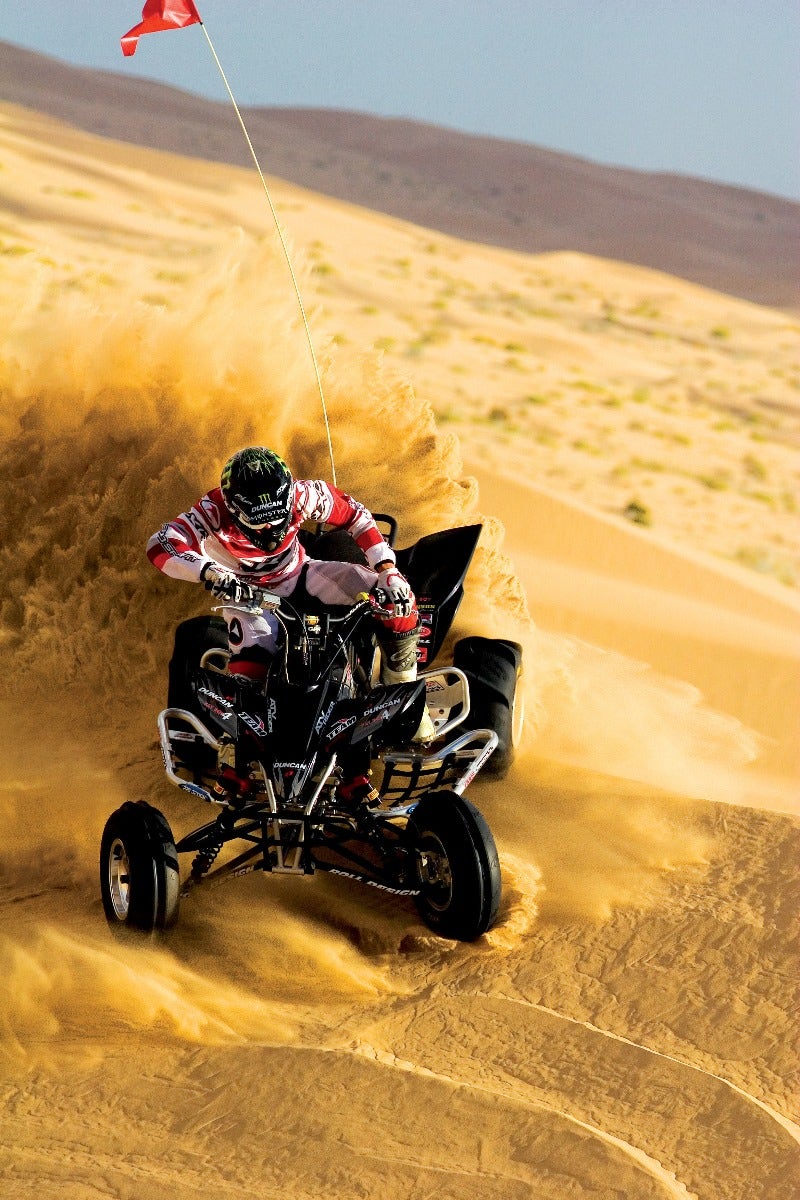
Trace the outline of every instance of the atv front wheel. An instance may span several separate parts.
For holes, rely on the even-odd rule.
[[[490,728],[498,734],[498,745],[483,768],[486,773],[502,779],[508,773],[521,739],[524,717],[524,695],[522,687],[522,648],[518,643],[504,639],[491,639],[476,636],[461,639],[454,648],[453,665],[467,675],[470,692],[470,711],[465,723],[465,729]]]
[[[442,792],[426,795],[418,804],[409,819],[407,833],[415,862],[414,881],[420,890],[416,903],[423,920],[433,930],[442,936],[464,941],[473,941],[487,931],[495,921],[500,904],[501,884],[499,858],[492,834],[483,816],[469,801],[455,793]]]
[[[111,927],[119,931],[124,929],[148,932],[169,928],[177,922],[179,906],[179,866],[173,836],[168,823],[160,811],[141,800],[137,803],[126,802],[109,817],[102,836],[100,858],[100,880],[102,901],[106,917]]]

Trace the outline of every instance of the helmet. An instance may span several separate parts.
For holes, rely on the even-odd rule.
[[[256,546],[267,552],[274,551],[286,537],[293,512],[293,478],[286,464],[277,454],[266,448],[255,446],[238,450],[224,466],[221,477],[221,489],[224,501],[236,524]]]

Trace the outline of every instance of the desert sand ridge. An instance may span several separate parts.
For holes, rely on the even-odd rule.
[[[665,1170],[661,1163],[641,1151],[638,1147],[595,1126],[540,1101],[529,1101],[532,1107],[537,1107],[548,1113],[554,1113],[564,1121],[588,1132],[595,1138],[619,1150],[637,1166],[663,1186],[664,1194],[677,1200],[694,1200],[695,1194],[688,1191],[686,1187],[672,1172]],[[367,1045],[358,1045],[358,1052],[369,1059],[384,1061],[393,1069],[416,1075],[419,1069],[415,1063],[387,1056]],[[452,1086],[454,1080],[450,1076],[426,1070],[426,1074]],[[489,1095],[499,1094],[487,1085],[476,1085]]]
[[[724,564],[667,543],[658,543],[641,533],[527,482],[523,483],[476,467],[483,504],[502,517],[508,538],[515,547],[514,562],[533,609],[542,625],[624,653],[668,675],[695,685],[709,702],[733,714],[769,739],[762,752],[762,763],[800,775],[797,732],[800,727],[800,612],[795,595],[782,596],[776,586],[738,576]],[[798,812],[793,784],[783,801],[787,811]],[[763,679],[763,686],[753,687],[753,679]]]
[[[652,267],[761,303],[796,309],[800,300],[800,205],[774,196],[691,178],[608,167],[536,146],[461,133],[413,121],[326,110],[250,108],[244,114],[264,170],[288,181],[458,237],[527,252],[574,250]],[[45,112],[93,133],[186,155],[244,166],[251,165],[231,108],[161,84],[126,77],[124,73],[84,70],[0,41],[0,99]]]
[[[662,538],[650,531],[627,527],[614,518],[531,480],[498,479],[475,465],[484,489],[492,489],[495,502],[506,489],[517,501],[510,505],[511,521],[520,520],[531,494],[535,494],[537,510],[547,516],[527,528],[530,551],[543,557],[584,565],[591,559],[596,572],[619,578],[629,568],[634,543],[637,581],[641,584],[692,597],[768,623],[776,623],[797,632],[800,615],[800,595],[754,573],[746,575],[732,565]],[[595,551],[591,552],[586,543],[594,543]]]
[[[0,512],[0,635],[6,692],[0,703],[0,971],[5,985],[0,1014],[0,1197],[176,1199],[495,1200],[664,1200],[794,1200],[798,1175],[797,1013],[798,939],[797,593],[789,578],[797,555],[797,326],[791,317],[650,271],[580,254],[527,255],[462,241],[274,180],[312,319],[343,484],[375,508],[395,510],[403,544],[437,527],[480,520],[485,524],[456,631],[512,637],[525,643],[526,735],[517,764],[502,786],[478,777],[471,792],[497,836],[505,880],[500,923],[474,947],[434,939],[406,903],[338,879],[247,878],[193,896],[169,940],[121,944],[106,929],[97,895],[97,845],[106,815],[125,799],[148,799],[181,835],[205,813],[165,781],[154,738],[175,622],[207,608],[206,595],[161,579],[142,559],[146,535],[205,490],[231,448],[255,439],[282,446],[298,473],[325,473],[326,449],[296,311],[252,173],[97,138],[11,104],[0,107]],[[621,512],[635,494],[652,513],[652,526],[633,526]],[[765,578],[734,552],[760,546]]]
[[[715,1074],[713,1077],[731,1088],[753,1104],[767,1112],[779,1125],[787,1131],[796,1142],[800,1145],[800,1126],[779,1112],[775,1111],[758,1098],[749,1094],[735,1084]],[[549,1015],[581,1025],[585,1028],[648,1053],[676,1061],[673,1057],[632,1042],[628,1039],[608,1032],[589,1022],[580,1021],[542,1005],[528,1005]],[[679,1065],[703,1072],[701,1068],[678,1059]],[[511,1003],[530,1004],[515,997],[503,997]]]

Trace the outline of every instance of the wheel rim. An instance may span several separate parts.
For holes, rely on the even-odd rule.
[[[453,890],[452,870],[447,852],[441,840],[431,831],[426,831],[421,838],[417,851],[417,866],[418,878],[426,899],[432,908],[442,912],[447,910],[452,900]]]
[[[125,845],[120,838],[115,838],[109,850],[108,869],[109,891],[112,906],[116,917],[123,922],[128,916],[130,900],[130,865]]]

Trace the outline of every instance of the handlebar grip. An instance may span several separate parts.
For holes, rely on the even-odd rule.
[[[281,603],[281,598],[277,595],[265,589],[255,588],[254,590],[257,603],[261,610],[274,611],[279,610]]]

